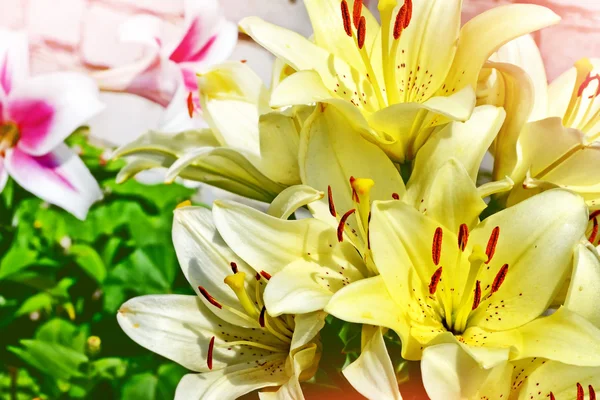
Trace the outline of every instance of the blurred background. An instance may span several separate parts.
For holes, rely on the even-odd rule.
[[[201,120],[190,121],[181,80],[172,80],[167,72],[174,65],[159,54],[184,36],[191,17],[198,17],[222,33],[225,50],[213,59],[244,60],[269,84],[273,60],[270,54],[236,31],[235,23],[243,17],[254,15],[309,36],[312,29],[301,0],[198,0],[196,10],[186,9],[184,0],[0,0],[0,28],[28,32],[32,74],[63,70],[77,71],[90,75],[99,83],[106,110],[91,121],[89,131],[77,133],[69,140],[105,190],[105,200],[94,207],[85,223],[27,194],[11,182],[0,195],[0,400],[15,400],[79,398],[170,399],[185,369],[137,346],[121,332],[114,316],[121,303],[134,296],[155,293],[192,293],[180,271],[171,245],[170,230],[173,207],[197,193],[197,189],[176,185],[146,185],[135,180],[119,186],[113,180],[122,163],[109,160],[111,150],[150,130],[181,130],[204,125]],[[600,57],[600,2],[596,0],[464,0],[464,21],[492,7],[512,3],[533,3],[548,6],[563,18],[561,24],[534,34],[545,61],[549,80],[554,79],[581,57]],[[417,384],[402,387],[406,399],[421,399],[425,395],[419,390],[418,368],[407,362],[398,371]],[[327,346],[339,346],[339,356],[359,345],[359,330],[349,329],[345,337],[323,338]],[[223,193],[202,186],[198,200],[207,203]],[[307,392],[307,398],[353,398],[351,393],[328,392],[327,397]],[[156,31],[157,43],[143,42],[145,29]],[[370,0],[369,7],[376,13],[376,0]]]

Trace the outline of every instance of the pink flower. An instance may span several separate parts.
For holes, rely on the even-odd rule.
[[[578,60],[584,57],[592,57],[600,53],[600,2],[596,1],[568,0],[465,0],[463,10],[464,21],[470,20],[474,16],[488,9],[506,4],[517,3],[532,3],[547,6],[563,18],[560,24],[543,30],[534,35],[537,44],[541,51],[548,75],[549,80],[553,80],[564,71],[568,69]]]
[[[22,34],[0,31],[0,192],[4,187],[9,175],[24,188],[42,199],[65,209],[80,219],[84,219],[91,204],[102,197],[99,186],[80,158],[63,143],[64,139],[103,107],[98,98],[98,89],[92,80],[82,75],[73,73],[54,73],[32,77],[28,76],[29,68],[27,38]]]

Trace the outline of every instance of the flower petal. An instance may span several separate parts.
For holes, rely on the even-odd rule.
[[[224,282],[224,278],[233,273],[231,263],[235,263],[238,270],[247,274],[251,285],[256,284],[254,278],[255,272],[228,247],[219,234],[212,220],[212,212],[208,209],[201,207],[184,207],[175,209],[172,234],[173,242],[180,266],[186,278],[196,293],[204,299],[197,287],[201,286],[219,302],[235,309],[241,313],[245,313],[233,291]],[[226,310],[213,307],[205,300],[205,305],[221,318],[236,325],[258,327],[257,321],[250,321]],[[248,293],[255,293],[254,286]]]
[[[98,184],[81,159],[70,150],[66,145],[60,144],[52,152],[38,157],[29,155],[17,147],[7,151],[5,161],[5,167],[8,172],[18,184],[35,195],[48,202],[64,209],[80,219],[84,220],[90,207],[95,201],[102,199],[102,193]]]
[[[229,201],[215,201],[213,208],[213,217],[219,232],[231,249],[257,271],[263,270],[272,275],[276,274],[286,266],[298,260],[305,260],[326,267],[335,269],[337,273],[352,281],[362,278],[362,261],[351,244],[338,242],[336,230],[326,223],[312,218],[293,221],[282,220],[263,213],[248,206]]]
[[[588,222],[586,205],[580,197],[565,190],[550,190],[517,205],[506,209],[485,219],[470,235],[469,242],[486,247],[494,229],[499,228],[499,234],[493,257],[479,273],[478,278],[481,282],[484,296],[488,291],[487,285],[492,285],[503,265],[508,264],[508,271],[501,286],[489,299],[482,301],[478,308],[470,315],[468,325],[496,331],[515,328],[528,322],[542,314],[560,289],[567,275],[571,262],[574,247],[583,236]],[[501,308],[501,315],[494,314],[495,307]]]
[[[461,89],[469,85],[475,88],[480,70],[487,59],[500,47],[511,40],[526,34],[557,23],[561,18],[548,8],[531,4],[514,4],[494,8],[477,16],[463,26],[460,33],[458,49],[451,69],[446,80],[446,86],[444,90]]]
[[[284,189],[273,201],[267,211],[269,215],[286,220],[298,209],[306,205],[324,198],[324,193],[306,185],[297,185]]]
[[[0,193],[2,192],[8,180],[9,175],[4,164],[5,163],[4,158],[0,157]]]
[[[28,38],[23,32],[14,32],[6,30],[0,30],[0,89],[4,94],[8,94],[16,87],[21,85],[29,75],[29,55]]]
[[[295,326],[291,346],[290,345],[292,351],[300,348],[313,341],[318,337],[319,333],[324,326],[327,315],[325,312],[319,311],[311,313],[294,315]]]
[[[324,84],[322,79],[316,71],[312,70],[305,70],[294,73],[280,82],[272,92],[270,102],[271,107],[277,108],[292,105],[298,105],[314,103],[327,100],[333,97]]]
[[[285,359],[281,359],[267,362],[263,365],[249,367],[245,364],[241,364],[221,370],[196,374],[189,374],[184,376],[178,384],[175,395],[175,400],[234,400],[248,393],[261,388],[272,386],[278,386],[284,384],[288,379],[285,369]]]
[[[392,363],[383,339],[381,328],[363,325],[363,344],[360,356],[353,362],[341,371],[353,387],[360,393],[368,399],[376,400],[380,399],[403,400],[398,388],[398,384]]]
[[[84,124],[94,115],[102,110],[103,106],[98,99],[98,89],[92,80],[82,75],[71,73],[55,73],[33,77],[14,89],[8,99],[6,112],[8,119],[15,122],[19,128],[20,137],[17,146],[26,153],[36,156],[44,155],[52,150],[76,129]]]
[[[421,368],[424,386],[429,397],[433,400],[456,400],[482,398],[488,393],[492,395],[488,398],[507,398],[510,392],[512,368],[507,362],[490,369],[483,369],[476,360],[457,343],[445,343],[425,348],[423,352],[423,357],[421,361]]]
[[[181,295],[148,295],[131,299],[122,305],[117,315],[117,321],[125,333],[138,344],[156,353],[172,360],[193,371],[210,371],[207,360],[211,338],[216,337],[212,353],[213,369],[217,370],[236,365],[247,368],[250,363],[253,367],[265,361],[286,360],[287,351],[274,352],[256,347],[249,349],[244,345],[234,345],[228,346],[227,342],[234,342],[240,340],[250,340],[264,345],[281,346],[281,341],[271,335],[262,335],[260,330],[238,327],[222,320],[209,310],[198,297]]]
[[[576,312],[587,319],[596,326],[600,328],[600,308],[597,306],[600,302],[600,259],[596,249],[592,246],[588,244],[578,244],[575,250],[573,265],[574,265],[570,286],[566,296],[565,307]]]
[[[317,357],[317,345],[313,345],[295,353],[292,358],[292,366],[293,374],[287,382],[279,388],[278,392],[259,392],[259,400],[305,400],[300,383],[300,375],[307,370],[314,369],[315,359],[318,362],[319,357]]]

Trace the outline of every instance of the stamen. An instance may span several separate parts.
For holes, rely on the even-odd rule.
[[[593,211],[589,216],[589,219],[590,221],[600,215],[600,210],[595,210],[597,211]]]
[[[458,239],[458,246],[460,250],[464,252],[467,244],[468,243],[469,233],[468,227],[465,223],[461,224],[459,228]]]
[[[328,202],[330,214],[334,217],[337,217],[337,213],[336,212],[334,203],[333,198],[331,186],[328,186]]]
[[[394,26],[393,35],[394,39],[397,40],[401,37],[401,34],[404,28],[404,21],[406,17],[407,10],[406,5],[403,5],[397,14]]]
[[[439,265],[440,260],[441,256],[442,245],[443,235],[443,231],[441,227],[437,227],[435,232],[434,234],[432,246],[432,257],[433,261],[436,266]]]
[[[231,262],[230,265],[232,270],[234,274],[238,272],[238,268],[236,263],[235,262]]]
[[[257,272],[255,276],[255,279],[258,281],[260,281],[261,277],[261,275]]]
[[[355,187],[355,183],[356,179],[352,175],[349,180],[352,190],[352,200],[357,203],[360,203],[360,199],[357,192],[357,188]]]
[[[549,394],[550,398],[550,400],[556,400],[554,395],[551,391]]]
[[[589,86],[594,80],[598,81],[598,88],[596,92],[596,95],[598,95],[598,91],[600,91],[600,75],[596,74],[595,76],[591,76],[591,72],[590,74],[589,72],[587,76],[580,86],[578,92],[578,97],[582,97],[583,93]],[[594,96],[590,97],[593,98]]]
[[[594,389],[592,385],[588,385],[589,393],[589,400],[596,400],[596,394]]]
[[[597,233],[598,235],[599,226],[597,218],[593,218],[593,226],[592,231],[588,240],[589,240],[589,242],[593,244],[596,239]]]
[[[474,291],[474,299],[472,307],[472,310],[474,310],[479,306],[481,299],[481,291],[480,280],[476,281],[476,285]]]
[[[354,1],[353,14],[353,21],[355,28],[358,28],[360,21],[362,13],[363,0],[356,0]]]
[[[492,284],[491,290],[491,294],[497,292],[504,281],[506,277],[508,270],[508,264],[504,264],[499,271],[494,280]]]
[[[439,267],[434,273],[432,276],[429,286],[429,292],[431,295],[435,294],[438,285],[441,278],[442,271],[442,267]]]
[[[357,30],[357,36],[358,46],[361,50],[364,46],[364,44],[366,36],[366,20],[364,16],[361,16],[359,24]]]
[[[490,262],[495,252],[499,237],[500,229],[497,225],[493,230],[487,244],[486,253],[488,260],[486,263],[487,264]]]
[[[213,367],[213,353],[215,341],[215,336],[213,336],[210,341],[209,344],[208,352],[207,357],[207,365],[210,371]]]
[[[267,307],[263,306],[262,310],[261,310],[259,318],[259,322],[260,326],[264,328],[265,326],[265,316],[266,308]]]
[[[345,31],[348,36],[352,37],[352,29],[350,15],[348,5],[346,0],[342,0],[341,5],[341,10],[344,28]]]
[[[193,97],[192,92],[189,92],[189,94],[187,98],[187,102],[188,114],[190,118],[193,118],[194,108]]]
[[[222,305],[213,297],[212,297],[204,287],[200,286],[198,286],[198,288],[203,297],[210,303],[214,306],[220,309],[222,309]]]
[[[271,275],[265,271],[263,270],[261,270],[260,273],[260,275],[266,279],[266,280],[270,280],[271,279]]]
[[[405,0],[404,6],[402,7],[406,6],[407,7],[406,12],[406,14],[404,18],[404,29],[406,29],[409,25],[411,21],[413,8],[412,0]]]
[[[399,194],[398,193],[394,193],[393,192],[392,197],[395,200],[399,200],[400,198]]]
[[[576,399],[579,400],[584,400],[584,396],[585,396],[584,390],[581,384],[578,381],[577,386],[577,395]]]
[[[343,235],[346,222],[349,217],[356,211],[355,209],[351,209],[343,215],[338,225],[337,232],[337,237],[339,242],[343,242]]]

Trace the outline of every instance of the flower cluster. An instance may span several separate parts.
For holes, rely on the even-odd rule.
[[[527,34],[558,22],[559,18],[545,7],[527,4],[497,7],[460,26],[461,0],[379,0],[380,25],[360,0],[305,0],[315,35],[310,39],[254,17],[241,20],[239,29],[278,57],[269,89],[245,63],[224,63],[198,72],[199,104],[208,128],[171,135],[152,132],[118,149],[117,156],[137,156],[119,175],[124,180],[147,168],[166,167],[169,182],[177,177],[204,182],[252,199],[270,203],[266,212],[232,201],[216,201],[211,210],[184,204],[174,212],[173,241],[182,269],[198,296],[160,295],[135,298],[122,305],[117,318],[125,332],[138,343],[195,371],[180,382],[175,398],[233,399],[260,388],[278,387],[260,392],[261,399],[303,399],[301,383],[313,379],[329,349],[322,345],[320,332],[331,317],[362,326],[360,355],[346,364],[341,372],[357,392],[370,399],[401,399],[402,386],[385,342],[393,333],[400,338],[402,359],[420,362],[423,385],[431,399],[594,399],[600,380],[600,258],[595,246],[600,240],[598,217],[600,109],[600,60],[583,60],[548,87],[538,49]],[[485,172],[481,164],[488,150],[494,157],[493,170]]]

